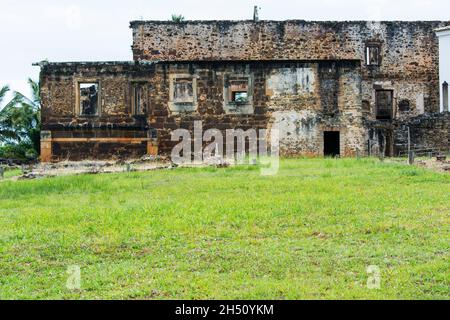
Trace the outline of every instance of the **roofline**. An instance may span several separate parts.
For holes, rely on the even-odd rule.
[[[450,31],[450,25],[445,27],[435,29],[434,31],[438,33],[441,32]]]
[[[33,63],[32,65],[41,67],[46,66],[58,66],[62,67],[67,66],[124,66],[140,65],[144,66],[148,65],[165,64],[185,64],[190,63],[194,64],[219,63],[243,63],[241,64],[250,63],[259,63],[263,62],[272,63],[307,63],[330,62],[360,62],[360,59],[288,59],[284,60],[280,59],[275,60],[273,59],[264,60],[260,59],[246,60],[223,60],[216,59],[212,60],[162,60],[148,61],[144,60],[128,61],[81,61],[59,62],[53,62],[45,61]]]
[[[44,61],[32,63],[32,66],[44,66],[48,65],[55,66],[61,66],[82,65],[91,66],[98,65],[111,66],[118,65],[116,66],[125,65],[147,64],[149,64],[149,62],[143,61],[136,61],[131,60],[127,61],[78,61],[56,62]]]
[[[280,20],[260,20],[256,22],[253,20],[250,19],[246,20],[187,20],[180,22],[174,22],[170,20],[134,20],[130,21],[130,27],[132,28],[137,25],[154,24],[169,25],[178,25],[201,24],[228,24],[251,23],[261,24],[268,23],[314,23],[347,24],[353,24],[373,22],[377,23],[390,24],[396,23],[407,24],[411,24],[424,23],[429,24],[450,23],[450,21],[430,20],[387,20],[383,21],[369,20],[334,20],[336,21],[328,20],[304,20],[300,19]]]

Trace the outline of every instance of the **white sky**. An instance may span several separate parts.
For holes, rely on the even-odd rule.
[[[0,0],[0,37],[2,46],[0,52],[0,86],[9,84],[12,89],[28,94],[26,79],[30,77],[37,79],[39,68],[31,66],[31,63],[46,59],[50,61],[93,61],[132,60],[131,46],[132,40],[128,21],[141,19],[150,20],[168,20],[173,13],[182,14],[189,20],[252,19],[254,5],[260,5],[260,18],[266,20],[304,19],[309,20],[450,20],[450,1],[446,0],[310,0],[224,0],[217,1],[197,0],[165,0],[161,1],[151,0],[41,0],[37,1],[27,0]]]

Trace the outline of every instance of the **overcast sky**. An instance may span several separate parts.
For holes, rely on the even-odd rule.
[[[222,0],[218,1],[206,0],[165,0],[161,1],[151,0],[38,0],[0,0],[0,34],[1,38],[0,65],[0,86],[7,84],[13,89],[28,94],[26,79],[30,77],[37,79],[39,68],[31,66],[31,63],[47,59],[51,61],[95,61],[132,60],[131,44],[132,40],[128,21],[141,19],[150,20],[168,20],[173,13],[182,14],[189,20],[251,19],[253,15],[253,5],[261,6],[260,18],[270,20],[300,19],[313,20],[450,20],[450,0],[307,0]]]

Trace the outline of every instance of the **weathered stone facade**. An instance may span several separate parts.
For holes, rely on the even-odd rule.
[[[41,78],[43,137],[42,142],[42,159],[49,160],[125,157],[134,157],[146,154],[168,154],[176,143],[171,141],[171,131],[180,128],[193,130],[194,120],[202,120],[204,129],[266,129],[278,124],[281,135],[280,143],[283,155],[327,155],[326,144],[337,143],[337,155],[350,156],[374,153],[374,129],[382,136],[384,146],[377,151],[393,156],[401,147],[397,142],[396,123],[402,123],[420,115],[439,111],[438,40],[433,30],[446,24],[441,22],[394,22],[372,23],[368,22],[244,21],[193,21],[185,23],[132,21],[134,62],[70,63],[42,63]]]

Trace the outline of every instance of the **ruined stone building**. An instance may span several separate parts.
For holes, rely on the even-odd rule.
[[[162,21],[132,21],[131,26],[133,34],[133,62],[97,62],[41,63],[42,127],[41,149],[43,161],[137,157],[147,154],[169,154],[176,142],[171,142],[171,132],[178,128],[192,129],[195,120],[202,120],[204,129],[260,129],[278,126],[281,132],[281,149],[283,154],[319,156],[328,155],[352,156],[359,155],[397,155],[408,149],[408,135],[411,148],[448,151],[450,116],[441,107],[439,68],[439,42],[435,30],[447,26],[450,22],[312,22],[296,21],[192,21],[177,23]]]

